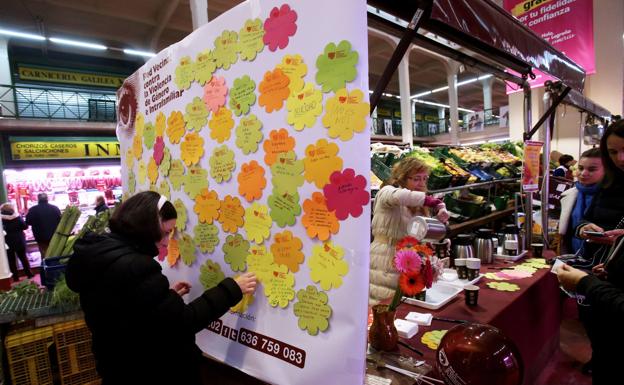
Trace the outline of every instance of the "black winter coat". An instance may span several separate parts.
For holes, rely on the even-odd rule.
[[[114,234],[100,235],[88,234],[74,245],[75,254],[68,263],[66,274],[68,287],[79,293],[86,322],[93,335],[93,347],[98,371],[106,384],[122,385],[127,384],[200,384],[200,368],[201,352],[195,342],[195,334],[203,329],[212,321],[218,318],[242,299],[242,292],[234,280],[227,278],[216,287],[206,291],[199,297],[187,304],[170,286],[168,279],[161,271],[161,266],[152,258],[159,253],[155,245],[140,245]]]
[[[26,244],[24,232],[28,227],[24,222],[20,215],[8,215],[2,214],[2,225],[5,232],[6,232],[5,241],[7,245],[10,249],[18,251],[25,250]]]
[[[61,215],[59,208],[48,203],[39,203],[29,209],[26,218],[26,223],[32,227],[33,236],[37,242],[49,242],[54,234],[56,228],[60,221]]]

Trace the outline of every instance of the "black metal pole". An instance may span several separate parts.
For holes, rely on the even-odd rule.
[[[555,113],[556,109],[561,103],[565,98],[571,90],[571,87],[566,86],[566,88],[559,94],[550,107],[539,120],[531,130],[530,132],[524,134],[524,140],[530,140],[531,138],[537,131],[544,122]]]

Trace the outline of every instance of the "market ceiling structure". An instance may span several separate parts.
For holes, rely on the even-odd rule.
[[[110,47],[132,49],[157,52],[179,41],[193,31],[189,0],[0,0],[0,28],[43,35],[49,37],[55,36],[97,43]],[[446,68],[440,59],[413,50],[410,54],[410,83],[411,95],[416,95],[447,86]],[[369,77],[371,90],[377,82],[394,50],[394,46],[378,35],[369,33]],[[479,80],[459,87],[459,107],[471,110],[483,109],[483,91]],[[243,1],[238,0],[208,0],[208,16],[210,21]],[[492,106],[497,107],[508,103],[504,82],[496,78],[492,91]],[[458,82],[467,81],[488,74],[469,67],[463,67],[463,71],[458,75]],[[417,99],[448,105],[448,95],[445,89]],[[60,49],[50,42],[19,41],[14,39],[10,43],[45,49]],[[110,50],[102,52],[81,50],[72,52],[120,58],[123,52]],[[394,95],[399,95],[398,77],[395,72],[385,92]]]

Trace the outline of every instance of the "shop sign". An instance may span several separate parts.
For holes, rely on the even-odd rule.
[[[30,81],[47,82],[82,85],[100,87],[119,88],[122,84],[125,78],[124,76],[105,75],[94,73],[88,73],[54,69],[50,69],[19,65],[18,68],[19,79],[22,81]]]
[[[120,144],[116,141],[47,141],[39,140],[37,141],[11,141],[10,145],[11,151],[11,158],[16,161],[31,160],[73,159],[97,159],[120,158]]]
[[[524,150],[524,157],[522,179],[522,188],[524,192],[533,192],[539,190],[540,153],[544,142],[532,141],[525,141]]]

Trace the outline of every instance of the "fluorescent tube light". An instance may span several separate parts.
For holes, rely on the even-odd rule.
[[[125,54],[132,55],[148,57],[151,57],[156,56],[156,53],[144,51],[129,49],[123,49],[123,51]]]
[[[45,37],[44,37],[40,35],[33,34],[14,31],[4,29],[0,29],[0,35],[2,35],[20,38],[35,40],[39,40],[40,41],[45,40]]]
[[[107,48],[106,46],[98,44],[84,42],[80,41],[66,39],[60,38],[53,37],[49,38],[49,40],[54,43],[79,47],[98,50],[106,50]]]

